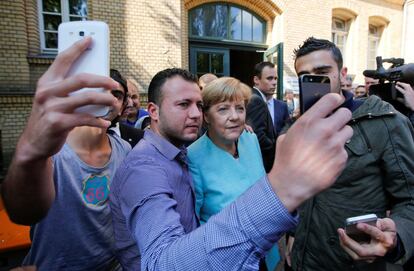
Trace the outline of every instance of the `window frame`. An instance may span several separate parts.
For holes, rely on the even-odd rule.
[[[349,33],[349,19],[348,21],[337,17],[332,17],[332,23],[331,27],[332,41],[338,48],[340,48],[343,58],[344,59],[345,59],[346,53],[346,44],[348,39]],[[339,21],[344,24],[344,29],[340,29],[336,28],[336,22]],[[343,37],[343,43],[341,47],[337,44],[338,37]]]
[[[56,16],[60,14],[61,18],[61,22],[69,22],[71,17],[83,18],[88,19],[88,14],[85,16],[75,15],[71,15],[69,11],[69,0],[60,0],[61,9],[60,13],[50,12],[43,10],[43,0],[37,0],[38,14],[38,26],[40,42],[40,48],[42,54],[57,54],[59,48],[47,48],[46,46],[45,33],[57,33],[57,29],[56,31],[49,30],[45,30],[44,25],[44,15],[52,15]]]
[[[367,60],[367,68],[370,69],[376,69],[376,57],[378,54],[380,42],[381,41],[382,31],[381,26],[375,25],[370,23],[369,25],[368,23],[368,33]],[[375,50],[375,55],[374,59],[370,59],[371,55],[370,54],[373,48],[371,48],[371,41],[375,41],[376,45]],[[371,34],[370,28],[372,27],[376,29],[376,33]],[[371,66],[372,62],[374,65]]]
[[[266,45],[266,35],[267,23],[264,19],[254,12],[242,6],[236,4],[221,2],[215,2],[213,3],[208,3],[197,6],[193,8],[188,11],[188,34],[190,40],[218,41],[234,43],[245,44]],[[226,6],[227,10],[227,34],[225,38],[209,36],[201,36],[193,35],[192,30],[192,23],[191,16],[194,11],[199,8],[202,8],[206,6],[216,6],[218,5],[222,5]],[[231,16],[231,9],[232,7],[240,9],[241,23],[241,39],[233,39],[231,35],[231,26],[230,22]],[[247,12],[252,16],[251,20],[251,24],[252,32],[251,30],[252,37],[252,41],[243,40],[243,11]],[[255,17],[262,26],[262,41],[260,42],[254,41],[254,35],[253,31],[254,27],[253,21]]]

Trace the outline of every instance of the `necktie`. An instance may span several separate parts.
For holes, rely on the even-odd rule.
[[[176,157],[179,162],[184,166],[182,167],[186,167],[188,166],[187,153],[187,149],[185,148],[181,148],[179,153],[178,153]]]

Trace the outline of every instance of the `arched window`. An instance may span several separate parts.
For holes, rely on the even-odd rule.
[[[352,53],[347,56],[347,52],[357,49],[352,47],[352,39],[356,35],[355,31],[355,27],[353,27],[353,23],[357,15],[354,11],[346,8],[339,7],[332,10],[332,27],[331,25],[332,41],[340,50],[342,54],[344,62],[344,65],[348,66],[351,65],[352,67]]]
[[[381,38],[381,29],[377,26],[371,24],[369,25],[368,40],[368,53],[367,68],[370,69],[376,69],[376,57],[378,54],[379,43]]]
[[[332,42],[339,48],[341,52],[345,59],[346,47],[346,43],[348,35],[349,29],[349,23],[344,20],[337,18],[334,17],[332,20]]]
[[[191,10],[189,14],[190,20],[190,37],[197,38],[219,40],[230,40],[239,42],[260,43],[265,43],[265,22],[253,13],[238,6],[220,3],[218,4],[208,4],[197,7]]]
[[[389,22],[387,19],[381,16],[369,16],[368,33],[368,41],[367,64],[367,69],[376,69],[376,56],[381,55],[386,53],[384,49],[384,42],[382,38],[383,34],[386,29]]]

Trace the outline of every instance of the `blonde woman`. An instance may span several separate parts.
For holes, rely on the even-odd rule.
[[[217,213],[223,208],[228,205],[255,183],[265,172],[258,140],[255,134],[245,131],[246,107],[251,95],[251,89],[237,79],[229,77],[223,77],[210,82],[202,91],[204,120],[208,131],[188,148],[188,154],[190,170],[193,178],[196,195],[196,212],[202,223],[206,222],[211,216]],[[279,259],[278,253],[275,258]]]

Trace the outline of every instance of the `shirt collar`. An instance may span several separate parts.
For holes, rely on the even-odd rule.
[[[343,96],[344,94],[345,99],[344,103],[340,106],[348,109],[352,112],[354,112],[362,103],[361,101],[357,101],[353,99],[353,95],[352,92],[344,90],[342,90]]]
[[[256,87],[252,87],[258,91],[264,101],[267,103],[267,100],[265,96],[262,92],[261,90]]]
[[[177,147],[172,144],[167,140],[159,135],[148,129],[148,130],[145,131],[144,138],[146,140],[151,144],[164,156],[169,160],[173,160],[181,153],[183,148],[185,151],[185,147],[182,147],[182,149],[177,148]]]

